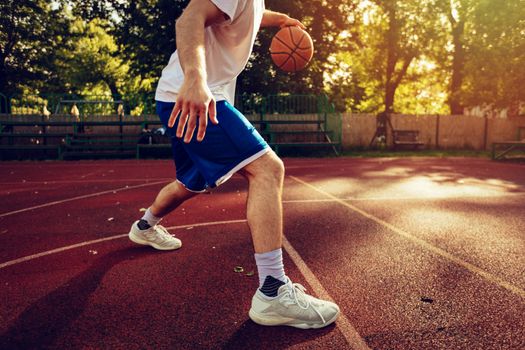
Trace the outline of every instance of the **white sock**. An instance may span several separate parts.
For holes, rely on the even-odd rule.
[[[158,223],[162,218],[156,216],[152,214],[150,208],[148,208],[141,219],[147,221],[148,224],[152,227],[158,224]]]
[[[260,285],[259,286],[260,289],[262,287],[267,276],[271,276],[276,279],[286,282],[286,275],[284,269],[282,254],[282,248],[277,249],[269,252],[257,254],[259,253],[254,253],[257,266]]]

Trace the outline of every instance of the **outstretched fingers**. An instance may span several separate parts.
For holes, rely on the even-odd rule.
[[[181,138],[182,138],[184,129],[188,120],[188,115],[189,111],[188,106],[187,104],[183,102],[182,105],[182,109],[180,114],[176,132],[176,137]]]
[[[170,117],[168,121],[168,127],[171,128],[173,127],[181,111],[182,107],[180,103],[176,103],[171,113]]]
[[[190,111],[189,118],[187,124],[186,130],[184,136],[184,142],[188,144],[191,140],[193,136],[194,132],[196,128],[198,115],[198,109],[196,109],[193,105],[191,106],[190,107]]]
[[[209,117],[213,124],[219,124],[219,122],[217,118],[216,107],[216,101],[213,99],[212,99],[209,104]]]
[[[210,99],[212,100],[207,104],[198,105],[182,101],[177,101],[168,121],[168,127],[173,128],[178,118],[179,119],[176,132],[176,137],[180,138],[184,137],[184,142],[187,143],[191,142],[197,128],[197,141],[202,141],[205,136],[208,120],[208,116],[213,124],[219,124],[216,111],[216,103],[214,99]]]
[[[197,136],[197,141],[201,142],[204,138],[207,126],[207,119],[208,109],[206,105],[203,105],[199,110],[199,126]]]

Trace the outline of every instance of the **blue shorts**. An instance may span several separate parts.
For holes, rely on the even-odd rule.
[[[213,124],[209,119],[204,139],[200,142],[196,141],[197,129],[190,143],[184,143],[183,139],[175,136],[179,118],[173,128],[168,128],[167,124],[175,103],[156,101],[157,112],[171,139],[173,158],[175,163],[177,180],[185,186],[191,192],[203,192],[209,187],[213,188],[228,180],[233,174],[270,150],[266,142],[246,118],[227,101],[220,101],[216,102],[218,125]]]

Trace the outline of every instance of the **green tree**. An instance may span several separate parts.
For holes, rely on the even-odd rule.
[[[120,55],[119,47],[112,36],[107,31],[108,25],[104,20],[94,19],[88,22],[78,18],[72,24],[68,42],[57,53],[56,65],[60,73],[60,85],[70,93],[81,94],[85,89],[104,83],[113,97],[120,95],[128,77],[129,65]]]
[[[115,24],[115,35],[119,44],[123,47],[123,54],[130,62],[130,72],[135,76],[158,79],[163,68],[168,62],[171,55],[176,48],[175,37],[175,20],[181,15],[190,0],[148,0],[126,1],[113,0],[113,5],[117,12],[119,19]]]
[[[271,40],[277,29],[264,29],[259,33],[252,57],[245,70],[238,79],[238,92],[247,95],[256,93],[264,95],[282,93],[320,93],[325,91],[325,75],[336,67],[326,59],[341,46],[335,39],[342,30],[348,28],[349,22],[345,13],[351,12],[355,6],[354,2],[328,2],[320,0],[305,2],[299,0],[287,1],[267,0],[266,4],[267,8],[285,13],[301,20],[307,25],[314,42],[315,50],[314,58],[305,70],[292,74],[278,71],[271,61],[268,50]],[[175,21],[189,1],[163,0],[140,0],[126,2],[115,1],[114,7],[117,8],[120,20],[116,24],[115,32],[118,42],[124,46],[124,53],[129,59],[132,74],[156,79],[175,49]]]
[[[383,67],[379,70],[385,74],[382,86],[384,93],[384,112],[394,112],[396,91],[407,75],[411,64],[423,56],[432,57],[432,43],[437,39],[438,18],[433,10],[435,6],[435,0],[410,1],[390,0],[373,0],[379,8],[377,15],[380,19],[379,34],[380,39],[375,48],[375,54],[379,55],[374,68]],[[379,57],[384,58],[384,64],[380,64]]]
[[[461,99],[461,89],[464,81],[466,53],[465,40],[465,26],[468,19],[471,15],[473,4],[472,0],[449,0],[440,3],[447,18],[450,24],[450,31],[452,38],[453,52],[452,50],[451,78],[448,101],[451,114],[462,114],[464,109]]]
[[[96,19],[108,21],[112,19],[116,9],[111,1],[105,0],[69,0],[68,3],[71,7],[73,15],[77,18],[81,18],[89,22],[90,21]]]
[[[293,73],[288,73],[278,70],[272,62],[269,53],[270,42],[279,28],[263,28],[259,33],[254,47],[254,51],[245,71],[238,78],[237,92],[248,95],[255,94],[265,95],[283,93],[306,94],[318,94],[329,91],[326,85],[326,77],[334,73],[337,69],[337,64],[329,59],[332,54],[348,46],[357,36],[348,36],[346,41],[337,40],[341,32],[345,30],[350,33],[355,31],[351,24],[351,18],[347,15],[353,12],[357,3],[353,1],[330,1],[314,0],[306,2],[298,0],[287,1],[267,0],[266,7],[271,10],[281,12],[300,20],[307,26],[307,30],[311,36],[314,44],[314,55],[312,60],[304,70]],[[345,103],[338,103],[339,107]]]
[[[375,0],[373,1],[360,1],[352,13],[354,32],[349,34],[343,32],[343,39],[350,35],[355,38],[347,49],[335,52],[331,58],[339,65],[338,72],[328,88],[342,97],[346,96],[345,106],[352,110],[375,113],[383,111],[409,113],[416,110],[430,112],[435,112],[442,109],[439,105],[443,100],[443,91],[446,81],[446,77],[435,62],[445,59],[446,36],[442,34],[443,19],[433,10],[436,0]]]
[[[48,1],[39,0],[4,0],[0,4],[0,92],[11,94],[21,91],[23,86],[31,86],[37,88],[42,88],[53,73],[52,58],[56,49],[62,45],[62,40],[68,28],[68,20],[61,15],[64,6],[59,2],[54,2],[52,6]]]
[[[525,77],[525,70],[523,62],[525,62],[525,8],[522,0],[509,0],[502,2],[495,2],[487,0],[478,0],[472,10],[470,21],[466,23],[465,39],[467,43],[465,63],[465,79],[462,89],[462,96],[466,106],[491,105],[495,107],[516,107],[520,101],[525,101],[525,92],[521,87]],[[518,109],[512,108],[515,114]]]

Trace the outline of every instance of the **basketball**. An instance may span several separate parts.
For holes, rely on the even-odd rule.
[[[288,72],[295,72],[301,70],[306,67],[313,55],[313,43],[311,37],[307,32],[296,26],[283,27],[278,31],[272,40],[270,47],[270,52],[273,62],[282,70]]]

